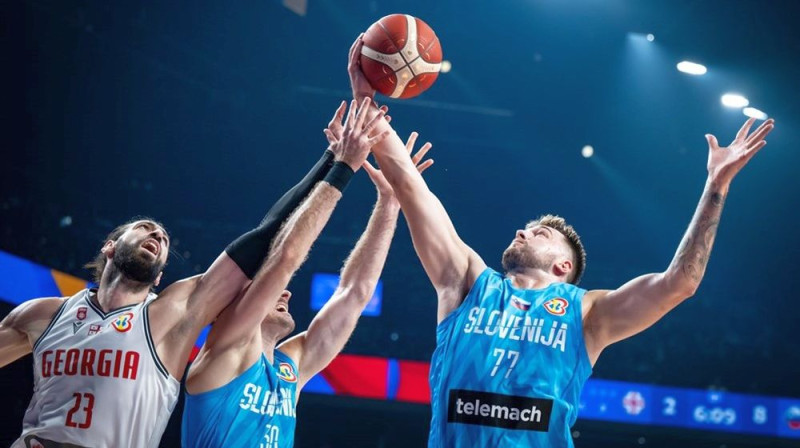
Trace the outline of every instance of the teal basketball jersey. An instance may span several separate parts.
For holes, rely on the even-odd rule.
[[[432,413],[429,448],[452,447],[573,447],[570,428],[576,420],[581,389],[592,372],[583,338],[581,301],[586,291],[570,284],[558,283],[536,290],[517,289],[501,274],[488,267],[478,278],[461,305],[442,321],[437,328],[437,346],[432,358],[430,374]]]
[[[219,388],[199,394],[186,393],[185,405],[182,422],[182,447],[187,448],[289,448],[293,446],[296,421],[297,367],[289,357],[276,349],[272,365],[263,354],[255,364],[229,383]]]

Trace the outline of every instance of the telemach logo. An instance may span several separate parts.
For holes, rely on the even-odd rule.
[[[465,390],[455,389],[449,391],[448,422],[481,425],[512,429],[530,430],[544,432],[548,431],[553,402],[552,400]]]

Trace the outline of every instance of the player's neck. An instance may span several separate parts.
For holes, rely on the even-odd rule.
[[[143,302],[148,296],[150,289],[150,285],[132,281],[120,273],[104,272],[103,276],[97,291],[96,298],[97,303],[105,313],[122,307]]]
[[[278,339],[277,335],[270,334],[262,328],[261,335],[262,351],[267,358],[271,364],[274,360],[274,352],[277,346]]]
[[[506,277],[510,279],[515,287],[519,289],[543,289],[554,283],[560,282],[564,281],[555,275],[536,269],[516,272],[510,272],[506,274]]]

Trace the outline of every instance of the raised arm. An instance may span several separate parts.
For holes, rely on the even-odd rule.
[[[482,259],[470,248],[459,237],[446,210],[438,199],[430,190],[411,160],[405,146],[393,130],[388,137],[374,148],[373,152],[383,173],[394,190],[409,225],[414,246],[425,270],[438,293],[438,321],[442,320],[459,306],[477,278],[486,266]],[[363,43],[360,35],[351,48],[348,67],[354,98],[374,97],[374,91],[359,68],[359,57]],[[391,130],[391,126],[384,119],[377,128]],[[412,134],[411,145],[416,138],[416,134]],[[377,113],[377,108],[372,104],[373,113]]]
[[[378,199],[366,229],[343,267],[339,285],[331,298],[314,318],[307,331],[300,333],[280,345],[279,349],[291,357],[298,363],[300,388],[317,373],[327,366],[342,349],[354,330],[359,317],[371,298],[383,268],[396,227],[400,206],[394,195],[391,187],[380,172],[366,161],[364,166],[378,191]],[[419,163],[431,146],[426,145],[412,158],[420,174],[434,163],[431,159]]]
[[[326,178],[315,187],[311,194],[291,216],[277,236],[267,259],[259,270],[253,282],[240,298],[223,311],[215,323],[200,354],[192,368],[187,385],[190,391],[195,392],[212,389],[226,383],[252,364],[260,355],[262,349],[260,328],[263,320],[269,312],[275,308],[278,299],[294,273],[306,258],[312,244],[328,220],[341,195],[341,184],[337,177],[337,169],[347,169],[352,173],[364,162],[371,146],[378,140],[386,135],[369,138],[369,133],[383,116],[378,116],[369,124],[364,123],[365,113],[356,116],[353,104],[344,129],[342,162],[344,166],[334,167]]]
[[[298,184],[285,193],[270,209],[259,226],[244,234],[231,243],[206,272],[196,280],[196,287],[189,296],[188,309],[200,312],[201,327],[213,321],[219,313],[253,278],[264,260],[281,226],[289,216],[309,194],[314,186],[326,176],[335,160],[341,160],[341,146],[330,145],[321,158]],[[341,122],[346,109],[346,103],[342,102],[327,127],[341,134]]]
[[[695,293],[704,275],[717,230],[721,214],[731,181],[741,169],[766,143],[764,139],[774,126],[773,120],[767,120],[754,133],[747,135],[755,119],[750,119],[742,126],[731,146],[720,148],[714,135],[706,135],[709,145],[708,178],[695,213],[672,261],[664,272],[644,275],[632,280],[615,290],[597,290],[587,292],[584,301],[584,333],[590,358],[593,364],[606,346],[639,333],[653,324],[683,301]]]

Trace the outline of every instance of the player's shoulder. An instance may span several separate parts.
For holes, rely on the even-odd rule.
[[[202,273],[197,275],[179,280],[169,285],[158,294],[159,303],[169,302],[167,301],[185,300],[196,288],[202,277]]]
[[[156,314],[168,310],[174,310],[181,316],[186,310],[186,305],[188,297],[194,292],[202,275],[197,275],[176,281],[165,288],[158,293],[151,293],[146,300],[150,306],[150,314]]]
[[[13,327],[20,329],[38,321],[50,321],[55,315],[68,298],[62,297],[43,297],[26,301],[19,305],[11,311],[4,321],[4,324]]]
[[[22,303],[16,308],[28,314],[41,315],[39,314],[51,315],[55,313],[70,297],[42,297],[40,298],[32,299]]]

